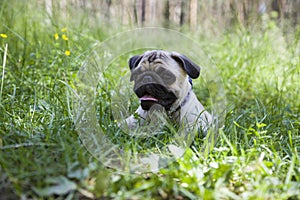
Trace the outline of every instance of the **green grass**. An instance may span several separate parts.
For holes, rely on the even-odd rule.
[[[57,14],[51,17],[43,12],[43,8],[35,9],[38,5],[14,1],[2,1],[0,5],[0,33],[6,33],[7,38],[0,37],[1,90],[0,103],[0,199],[30,198],[41,199],[81,199],[91,197],[114,199],[237,199],[300,199],[300,86],[300,29],[296,27],[292,33],[286,33],[271,20],[267,20],[263,25],[249,28],[234,27],[229,31],[214,38],[205,33],[187,33],[200,43],[218,69],[223,79],[227,99],[225,125],[218,132],[219,136],[214,147],[208,152],[202,152],[203,138],[197,138],[192,146],[183,157],[156,173],[134,174],[121,174],[104,166],[85,149],[75,129],[72,112],[72,98],[67,85],[72,86],[76,79],[76,74],[90,52],[93,44],[98,40],[102,41],[111,35],[121,31],[119,26],[106,26],[95,22],[88,12],[77,12],[76,17],[67,17]],[[102,99],[102,115],[110,106],[110,94],[114,89],[113,84],[117,84],[116,73],[107,71],[106,77],[112,86],[99,89],[99,95]],[[127,56],[122,56],[113,63],[120,67],[120,74],[127,70]],[[201,84],[200,79],[195,81],[195,92],[201,97]],[[110,116],[103,116],[106,124],[112,123]],[[126,142],[127,138],[121,135],[120,141]],[[62,34],[67,34],[68,40],[62,39]],[[54,38],[55,33],[59,33],[59,40]],[[71,52],[70,56],[65,55],[66,49]],[[122,31],[130,28],[121,26]],[[6,64],[3,57],[7,53]],[[66,27],[67,32],[61,31]]]

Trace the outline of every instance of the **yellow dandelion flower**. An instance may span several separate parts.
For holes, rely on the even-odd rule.
[[[68,50],[66,50],[65,53],[66,56],[70,56],[71,52]]]
[[[59,38],[59,37],[58,33],[55,33],[54,36],[55,40],[58,40]]]
[[[62,35],[63,40],[67,41],[68,39],[67,35],[65,34]]]
[[[6,34],[2,33],[1,35],[0,33],[0,37],[4,38],[4,39],[8,37]]]
[[[66,29],[65,27],[60,30],[63,32],[67,32],[67,27]]]

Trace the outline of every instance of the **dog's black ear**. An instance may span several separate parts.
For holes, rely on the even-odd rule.
[[[130,68],[130,70],[131,70],[137,67],[143,56],[144,55],[136,55],[130,58],[128,63]]]
[[[199,77],[200,73],[200,67],[185,56],[180,54],[176,52],[173,52],[171,55],[173,59],[182,64],[182,65],[184,69],[191,78],[195,79]]]

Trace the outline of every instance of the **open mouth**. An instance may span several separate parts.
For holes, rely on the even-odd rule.
[[[156,98],[148,94],[146,94],[139,99],[142,101],[150,101],[156,102],[160,101]]]
[[[144,85],[136,89],[135,88],[135,92],[140,99],[140,102],[143,110],[148,110],[155,104],[159,104],[163,106],[166,110],[169,110],[172,105],[176,100],[177,98],[174,94],[174,93],[170,91],[163,86],[159,84],[147,84],[149,85]]]
[[[153,105],[158,103],[159,101],[160,100],[148,94],[146,94],[140,98],[141,105],[144,110],[149,110]]]

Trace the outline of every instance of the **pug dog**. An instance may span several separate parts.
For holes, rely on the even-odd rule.
[[[205,110],[204,106],[200,103],[192,89],[192,79],[198,78],[200,74],[200,67],[193,62],[187,57],[176,52],[171,52],[160,50],[150,50],[152,51],[147,51],[141,55],[136,55],[130,58],[128,63],[130,68],[131,74],[130,81],[134,81],[134,92],[140,100],[140,104],[135,113],[128,117],[125,121],[129,128],[134,128],[145,125],[147,121],[151,120],[151,113],[155,110],[165,114],[171,121],[177,125],[196,129],[205,133],[208,129],[212,122],[212,116],[209,112]]]

